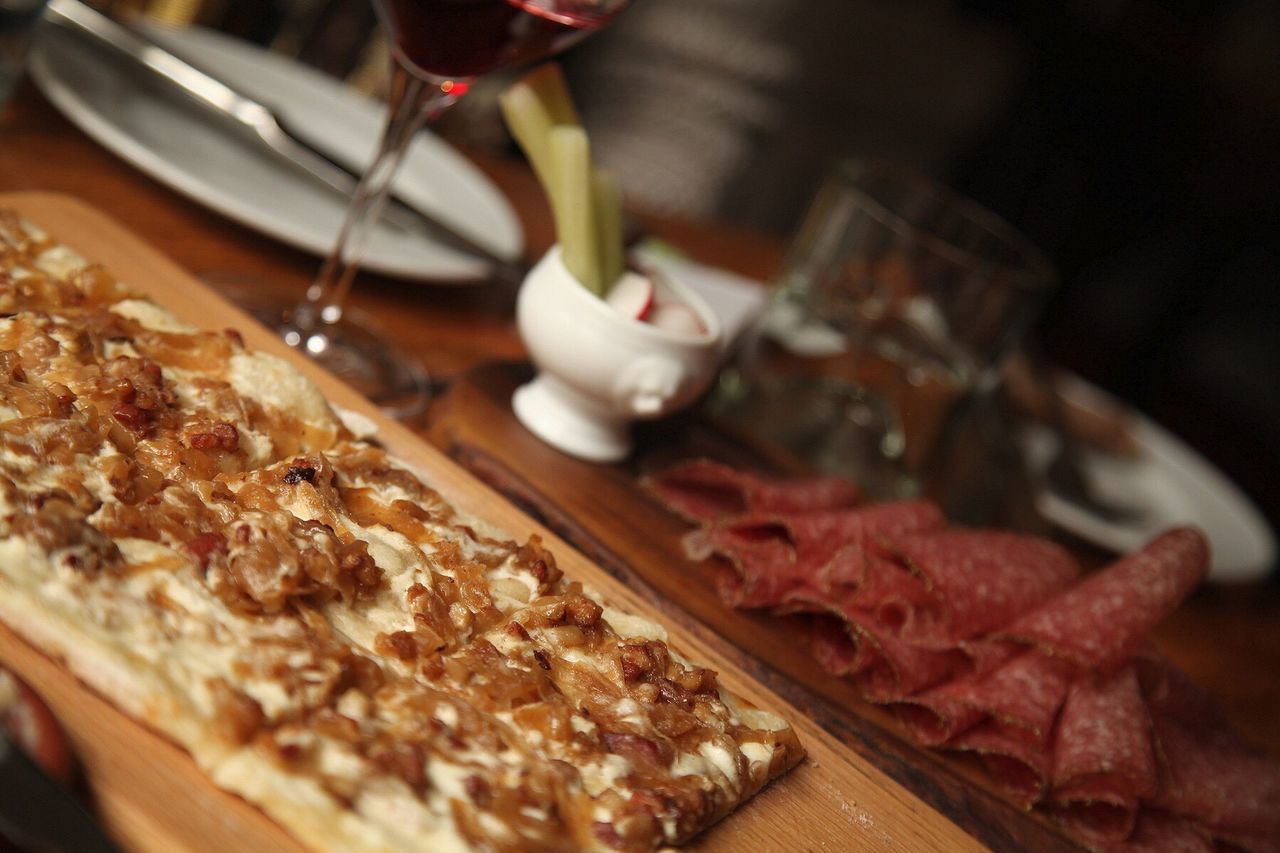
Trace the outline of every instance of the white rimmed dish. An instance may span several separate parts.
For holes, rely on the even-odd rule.
[[[1036,493],[1036,508],[1046,519],[1083,539],[1120,554],[1134,551],[1163,530],[1182,523],[1199,526],[1211,541],[1210,581],[1233,583],[1261,580],[1274,569],[1277,556],[1276,538],[1262,514],[1229,478],[1170,432],[1133,411],[1130,432],[1138,451],[1130,457],[1085,448],[1081,464],[1099,496],[1142,509],[1140,518],[1121,522],[1105,520],[1043,488]],[[1057,438],[1046,428],[1032,424],[1020,436],[1032,475],[1041,475],[1057,447]],[[1102,390],[1075,376],[1062,387],[1063,395],[1076,405],[1112,412],[1122,405]]]
[[[195,201],[292,246],[321,257],[331,250],[347,201],[276,160],[268,151],[240,138],[172,90],[124,60],[78,36],[45,25],[30,58],[30,75],[49,100],[83,131],[126,161]],[[179,30],[148,29],[159,43],[210,73],[277,110],[295,132],[336,160],[359,171],[371,158],[385,117],[385,106],[315,70],[251,44],[199,28]],[[523,235],[513,209],[488,178],[449,145],[424,131],[414,140],[395,184],[397,192],[505,258],[516,259],[523,249]],[[363,267],[372,271],[405,279],[451,283],[478,283],[487,279],[487,265],[422,236],[379,226],[372,236]]]

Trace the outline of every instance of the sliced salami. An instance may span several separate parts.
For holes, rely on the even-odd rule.
[[[992,720],[988,720],[952,739],[947,745],[948,749],[975,753],[981,760],[994,784],[1012,801],[1027,809],[1042,799],[1046,792],[1050,769],[1050,758],[1044,744],[1031,738],[1022,730],[1002,725]]]
[[[1153,803],[1172,813],[1192,818],[1202,823],[1218,837],[1226,839],[1251,837],[1280,840],[1280,763],[1250,750],[1230,732],[1220,729],[1194,729],[1154,709],[1152,715],[1160,764],[1160,781]]]
[[[817,576],[840,555],[856,559],[861,551],[875,551],[881,538],[941,524],[942,516],[935,505],[921,500],[879,505],[862,509],[824,511],[786,515],[759,513],[741,517],[712,527],[708,533],[712,549],[731,560],[741,575],[740,582],[723,589],[726,603],[736,607],[762,607],[782,604],[787,593],[803,585],[813,585]]]
[[[1111,853],[1214,853],[1215,847],[1205,832],[1192,821],[1159,810],[1144,807],[1139,811],[1133,833],[1126,840],[1092,843],[1097,849]]]
[[[1016,656],[979,678],[957,681],[940,688],[938,692],[946,697],[990,715],[996,726],[1021,729],[1034,742],[1046,743],[1052,731],[1057,714],[1065,699],[1075,669],[1070,664],[1032,649]]]
[[[842,619],[828,616],[814,616],[811,626],[810,641],[812,653],[824,670],[835,676],[848,676],[855,675],[876,663],[876,652],[866,644],[859,645],[850,635],[846,624]]]
[[[916,743],[928,746],[941,746],[987,718],[987,713],[961,701],[936,688],[914,697],[908,697],[893,704],[892,711]]]
[[[852,620],[848,623],[859,645],[870,645],[878,655],[876,663],[860,672],[856,680],[867,700],[879,703],[890,703],[915,694],[932,686],[970,671],[971,664],[967,655],[959,649],[942,650],[923,648],[902,642],[891,632],[883,630],[870,619]]]
[[[689,461],[642,479],[641,483],[680,516],[695,522],[712,521],[750,512],[803,512],[853,506],[860,496],[856,487],[846,479],[823,476],[768,479],[709,460],[701,459]]]
[[[1062,820],[1073,828],[1074,835],[1094,841],[1110,841],[1126,839],[1134,829],[1140,799],[1150,799],[1156,793],[1157,773],[1149,716],[1133,665],[1126,665],[1107,675],[1087,674],[1076,679],[1069,690],[1055,732],[1053,748],[1052,801]]]
[[[1136,553],[1124,558],[1084,580],[1019,619],[999,633],[1003,636],[1036,644],[1052,653],[1064,656],[1087,668],[1109,669],[1123,662],[1141,646],[1150,630],[1182,601],[1204,576],[1208,565],[1208,546],[1203,534],[1193,528],[1183,527],[1162,534]]]
[[[998,531],[952,528],[894,535],[891,549],[927,582],[947,607],[947,626],[936,622],[906,625],[903,636],[944,642],[976,636],[1007,625],[1014,618],[1043,603],[1070,584],[1081,572],[1075,560],[1060,546],[1036,537]],[[946,631],[943,636],[930,636],[929,632]]]

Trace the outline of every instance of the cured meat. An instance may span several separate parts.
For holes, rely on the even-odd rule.
[[[1280,764],[1251,751],[1233,734],[1213,699],[1145,645],[1147,633],[1203,579],[1210,555],[1203,534],[1192,528],[1174,529],[1082,581],[1078,564],[1057,544],[1015,533],[947,527],[936,505],[919,501],[834,509],[822,506],[821,487],[788,480],[772,491],[755,478],[734,478],[708,463],[696,463],[677,477],[682,512],[703,522],[684,542],[691,556],[724,555],[730,563],[717,580],[722,598],[733,606],[770,607],[775,613],[811,612],[811,651],[827,673],[850,679],[868,700],[887,705],[914,742],[972,755],[1009,799],[1025,807],[1041,806],[1079,842],[1098,851],[1195,851],[1230,849],[1280,852]]]
[[[893,704],[892,709],[895,715],[907,730],[914,741],[925,746],[942,746],[960,733],[969,729],[981,722],[987,717],[987,713],[935,689],[915,697],[907,697]]]
[[[712,550],[729,558],[738,570],[741,580],[721,585],[721,593],[725,603],[735,607],[763,607],[783,604],[786,594],[803,585],[813,585],[826,567],[841,554],[860,560],[859,552],[877,552],[883,539],[916,530],[929,529],[943,524],[943,518],[936,505],[923,501],[908,501],[849,510],[834,510],[786,515],[759,513],[736,518],[711,528],[708,533]]]
[[[1097,843],[1092,846],[1109,853],[1214,853],[1215,846],[1205,833],[1191,821],[1155,809],[1143,808],[1138,813],[1134,830],[1130,837],[1123,840]]]
[[[1096,841],[1112,841],[1127,838],[1134,829],[1140,799],[1149,799],[1155,794],[1157,778],[1149,715],[1141,693],[1135,666],[1127,665],[1108,675],[1084,675],[1071,684],[1055,733],[1053,748],[1052,800],[1061,820],[1071,827],[1075,836]]]
[[[947,744],[945,748],[977,754],[994,784],[1003,791],[1008,799],[1028,809],[1044,797],[1051,769],[1049,756],[1044,744],[1020,729],[1002,725],[990,719],[958,735]]]
[[[890,632],[868,622],[850,622],[850,627],[859,646],[870,644],[878,655],[873,665],[866,666],[856,679],[865,697],[871,701],[881,703],[893,702],[961,674],[969,673],[971,666],[968,656],[960,649],[938,650],[919,647],[901,641]]]
[[[980,635],[1000,627],[1061,591],[1080,574],[1079,565],[1064,549],[1046,540],[1024,535],[996,531],[950,528],[894,535],[891,550],[924,579],[946,605],[944,625],[935,620],[904,625],[904,637],[944,642]]]
[[[826,672],[836,676],[848,676],[855,675],[876,663],[877,653],[867,644],[858,644],[850,637],[846,623],[838,618],[826,616],[814,616],[811,626],[810,641],[812,654]]]
[[[853,506],[859,499],[858,489],[846,479],[822,476],[768,479],[705,459],[689,461],[642,479],[642,484],[661,499],[666,505],[688,520],[696,522],[709,521],[751,512],[804,512]]]
[[[1067,663],[1033,650],[1018,655],[980,678],[953,682],[939,690],[948,698],[990,714],[999,726],[1022,729],[1035,741],[1047,742],[1059,709],[1064,701],[1074,669]]]
[[[1208,566],[1208,544],[1201,532],[1185,526],[1164,533],[1135,554],[1125,557],[1086,579],[1019,619],[999,633],[1003,636],[1036,644],[1054,654],[1062,655],[1087,668],[1108,669],[1120,664],[1138,649],[1151,629],[1180,603],[1203,578]]]
[[[1153,709],[1153,722],[1160,758],[1159,788],[1152,802],[1172,813],[1195,819],[1210,829],[1215,836],[1228,840],[1250,838],[1270,839],[1273,846],[1280,846],[1280,765],[1271,758],[1253,753],[1228,730],[1191,728],[1178,720]]]

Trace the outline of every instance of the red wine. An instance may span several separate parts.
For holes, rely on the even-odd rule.
[[[427,75],[454,80],[470,78],[495,69],[520,65],[555,53],[604,24],[626,4],[618,0],[387,0],[382,4],[394,49],[402,61]]]

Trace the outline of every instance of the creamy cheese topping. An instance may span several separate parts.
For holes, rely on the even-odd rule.
[[[414,471],[349,434],[367,434],[369,425],[337,418],[313,384],[282,359],[246,351],[235,333],[193,330],[37,230],[0,211],[0,298],[13,308],[0,322],[0,614],[34,613],[68,644],[59,649],[95,687],[191,751],[216,782],[256,803],[310,845],[339,849],[598,848],[648,849],[689,839],[801,754],[785,722],[743,704],[719,687],[716,676],[670,650],[662,626],[619,609],[565,576],[536,537],[522,544],[451,506]]]

